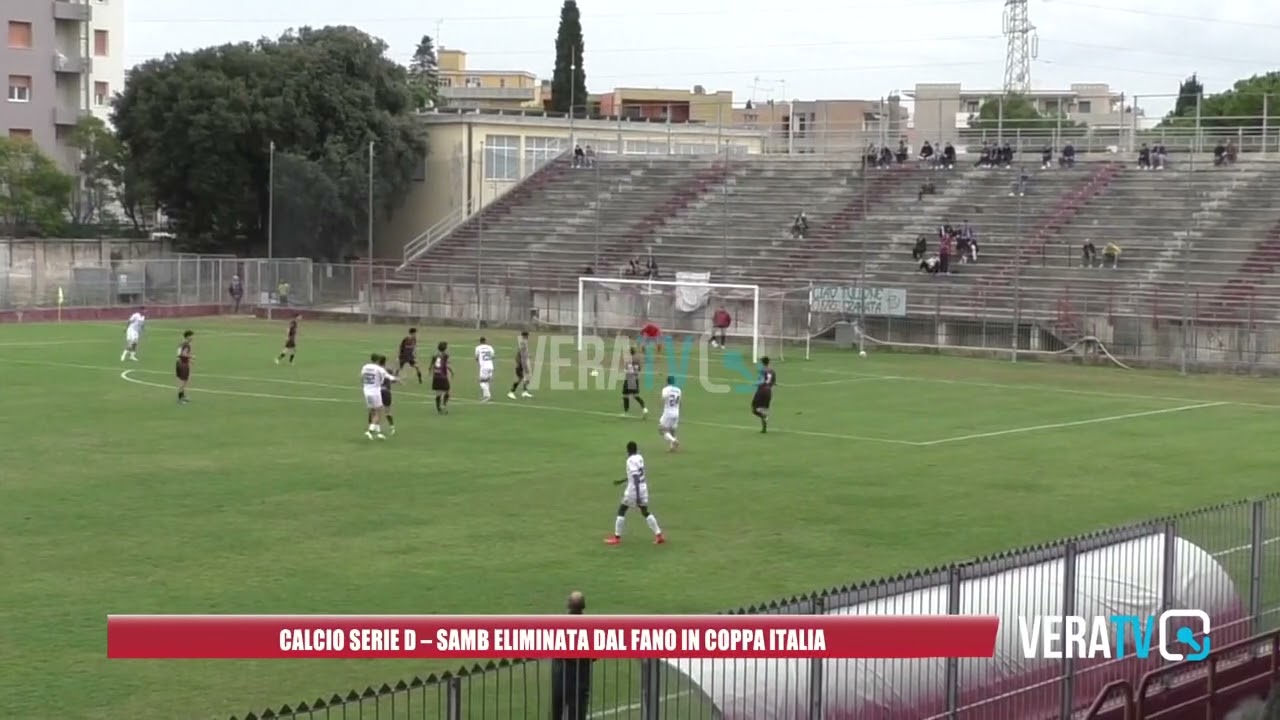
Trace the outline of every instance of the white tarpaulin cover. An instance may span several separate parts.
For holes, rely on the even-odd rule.
[[[1059,559],[964,582],[961,586],[961,614],[995,615],[1001,618],[994,659],[959,659],[960,703],[973,707],[961,717],[1006,720],[1057,717],[1060,698],[1056,682],[1026,693],[1028,685],[1052,680],[1062,669],[1062,660],[1027,660],[1022,650],[1018,620],[1019,616],[1063,615],[1064,562]],[[1076,559],[1076,591],[1072,616],[1157,615],[1165,608],[1203,609],[1213,618],[1215,648],[1238,638],[1226,634],[1226,624],[1244,618],[1245,611],[1232,579],[1214,557],[1186,539],[1176,538],[1175,573],[1169,605],[1161,606],[1165,536],[1152,535],[1079,554]],[[946,660],[826,660],[822,662],[823,717],[845,720],[919,720],[946,715]],[[692,688],[703,693],[725,720],[799,720],[809,718],[811,660],[694,660],[664,660],[687,677]],[[880,615],[948,614],[948,587],[941,585],[829,611],[833,614]],[[1122,668],[1112,666],[1111,671],[1081,673],[1074,696],[1087,704]],[[1118,663],[1135,670],[1139,662],[1127,660]],[[1098,661],[1076,660],[1077,669]]]
[[[675,277],[677,284],[675,290],[675,307],[682,312],[691,312],[702,308],[707,302],[711,288],[706,284],[710,282],[710,273],[684,272],[676,272]]]

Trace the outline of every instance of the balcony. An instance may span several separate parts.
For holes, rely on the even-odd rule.
[[[52,60],[54,72],[57,73],[77,75],[86,75],[92,73],[92,59],[72,54],[71,55],[60,52],[55,52]]]
[[[73,2],[66,0],[54,0],[52,4],[53,16],[55,20],[63,20],[79,22],[89,22],[92,18],[92,10],[90,4],[78,2]]]
[[[483,100],[494,101],[512,101],[529,102],[535,100],[535,88],[530,88],[441,87],[440,96],[446,100],[471,101]]]
[[[53,120],[55,125],[59,126],[72,127],[77,125],[79,121],[90,114],[88,110],[78,107],[61,105],[53,109]]]

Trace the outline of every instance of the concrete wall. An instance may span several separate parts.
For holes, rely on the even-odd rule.
[[[0,240],[0,305],[47,305],[56,302],[57,288],[72,286],[73,268],[109,268],[113,266],[113,253],[117,264],[141,259],[162,258],[171,255],[173,246],[166,240],[117,240],[113,239],[91,240],[58,239],[36,240]]]

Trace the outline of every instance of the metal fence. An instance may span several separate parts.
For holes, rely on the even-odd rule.
[[[1079,660],[1024,661],[1016,632],[1018,616],[1038,614],[1087,614],[1105,598],[1105,615],[1117,608],[1150,608],[1154,599],[1159,610],[1199,606],[1214,617],[1213,637],[1216,647],[1280,626],[1280,494],[1257,500],[1243,500],[881,580],[833,588],[729,611],[735,614],[996,614],[1003,620],[994,660],[638,661],[598,661],[592,671],[589,718],[912,718],[927,720],[947,718],[1066,719],[1089,705],[1108,683],[1121,678],[1133,683],[1163,662],[1129,658],[1092,664]],[[254,718],[546,718],[556,693],[550,663],[511,660],[416,677],[243,716],[239,720]]]

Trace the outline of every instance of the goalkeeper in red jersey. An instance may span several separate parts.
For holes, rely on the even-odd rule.
[[[661,339],[661,328],[652,322],[648,322],[641,328],[640,335],[640,345],[653,347],[655,351],[660,352],[662,348]]]

